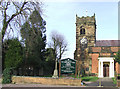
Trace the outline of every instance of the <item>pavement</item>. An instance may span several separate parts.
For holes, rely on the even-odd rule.
[[[10,87],[4,87],[1,89],[118,89],[120,88],[115,88],[111,87],[113,88],[107,87],[66,87],[68,88],[64,87],[35,87],[37,88],[30,87],[32,88],[28,87],[23,88],[17,87],[18,88]]]
[[[18,84],[14,84],[14,87],[10,86],[12,87],[8,86],[3,86],[2,89],[120,89],[116,87],[88,87],[74,86],[58,86],[52,85],[54,86],[48,85],[46,86],[45,84],[44,86],[42,85],[36,84],[38,85],[34,84],[30,84],[28,85],[24,84],[22,85]]]
[[[97,86],[110,87],[116,87],[116,84],[113,84],[113,82],[112,78],[101,78],[99,79],[95,82],[85,82],[86,86]]]
[[[120,89],[116,87],[105,87],[91,86],[92,87],[88,86],[87,87],[85,86],[72,86],[58,85],[50,85],[36,84],[3,84],[2,87],[2,89]]]

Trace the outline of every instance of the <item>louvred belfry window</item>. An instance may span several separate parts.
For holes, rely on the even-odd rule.
[[[80,30],[80,35],[83,34],[85,34],[85,30],[86,29],[82,28]]]

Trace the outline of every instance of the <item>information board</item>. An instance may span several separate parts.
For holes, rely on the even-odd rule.
[[[76,61],[73,59],[68,58],[66,59],[62,59],[61,62],[61,74],[70,73],[75,73],[76,65]]]

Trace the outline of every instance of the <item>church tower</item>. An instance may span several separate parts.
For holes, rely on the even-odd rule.
[[[78,17],[76,14],[76,24],[75,22],[76,26],[76,48],[75,55],[75,59],[79,61],[78,66],[79,67],[81,68],[79,69],[84,69],[85,74],[86,73],[90,72],[90,62],[88,52],[89,51],[89,47],[94,46],[96,41],[96,25],[95,14],[92,16],[83,17],[85,16],[81,17]]]

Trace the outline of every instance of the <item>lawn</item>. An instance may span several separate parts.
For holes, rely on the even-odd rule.
[[[92,76],[88,76],[84,77],[81,77],[82,81],[89,81],[94,82],[98,80],[98,77]]]

